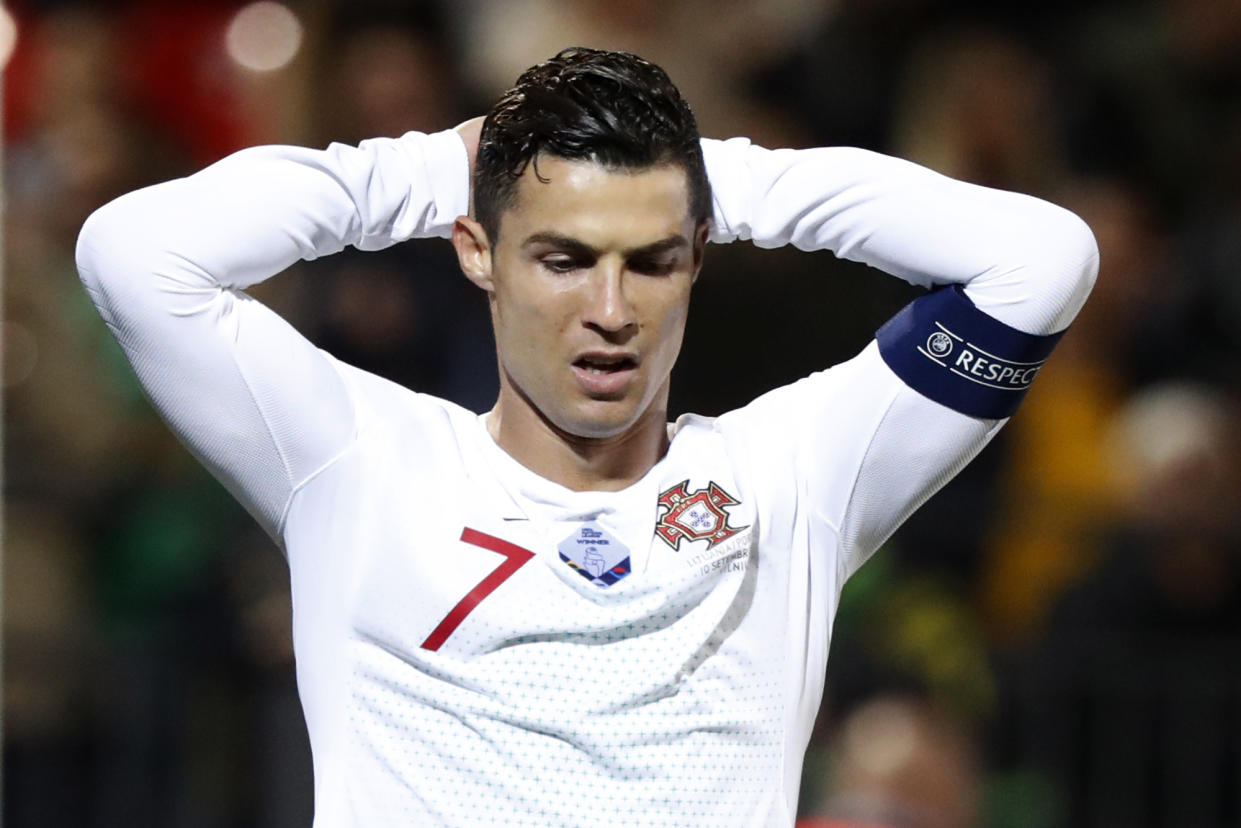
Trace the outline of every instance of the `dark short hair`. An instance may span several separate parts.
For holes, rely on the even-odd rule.
[[[524,72],[487,115],[482,128],[473,180],[475,216],[493,242],[497,241],[502,213],[512,205],[518,179],[531,163],[537,175],[537,159],[540,153],[571,160],[590,160],[611,169],[636,170],[667,164],[681,166],[687,175],[691,216],[698,222],[711,216],[711,195],[694,115],[662,68],[626,52],[570,48]]]

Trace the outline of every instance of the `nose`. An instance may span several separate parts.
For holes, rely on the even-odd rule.
[[[621,343],[628,340],[638,329],[636,311],[626,291],[626,281],[623,267],[609,265],[605,266],[601,263],[590,281],[589,294],[582,324],[601,334],[610,342]]]

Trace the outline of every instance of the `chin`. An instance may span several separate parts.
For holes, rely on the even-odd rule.
[[[576,418],[562,425],[557,425],[561,430],[575,437],[587,439],[606,439],[618,436],[629,430],[633,425],[636,418],[630,418],[619,422],[613,419]]]
[[[632,428],[641,418],[640,413],[630,405],[620,401],[615,402],[592,400],[572,412],[563,412],[563,417],[553,421],[557,428],[573,436],[588,439],[607,439],[623,434]]]

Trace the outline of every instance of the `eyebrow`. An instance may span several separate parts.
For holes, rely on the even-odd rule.
[[[537,232],[526,238],[522,244],[522,248],[541,243],[564,250],[595,257],[599,256],[599,250],[577,239],[549,232]],[[627,258],[639,255],[657,255],[673,250],[689,247],[689,242],[683,235],[677,234],[646,245],[623,250],[622,254]]]

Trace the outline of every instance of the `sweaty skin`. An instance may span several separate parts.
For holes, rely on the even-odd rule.
[[[593,162],[541,156],[519,178],[514,205],[503,214],[498,243],[493,245],[480,225],[466,216],[457,220],[452,237],[465,275],[487,292],[495,331],[500,372],[500,394],[487,422],[492,435],[507,452],[536,473],[574,490],[619,490],[638,480],[665,452],[669,374],[681,347],[692,284],[700,269],[707,228],[690,217],[688,179],[680,166],[663,165],[638,171],[610,170]]]

